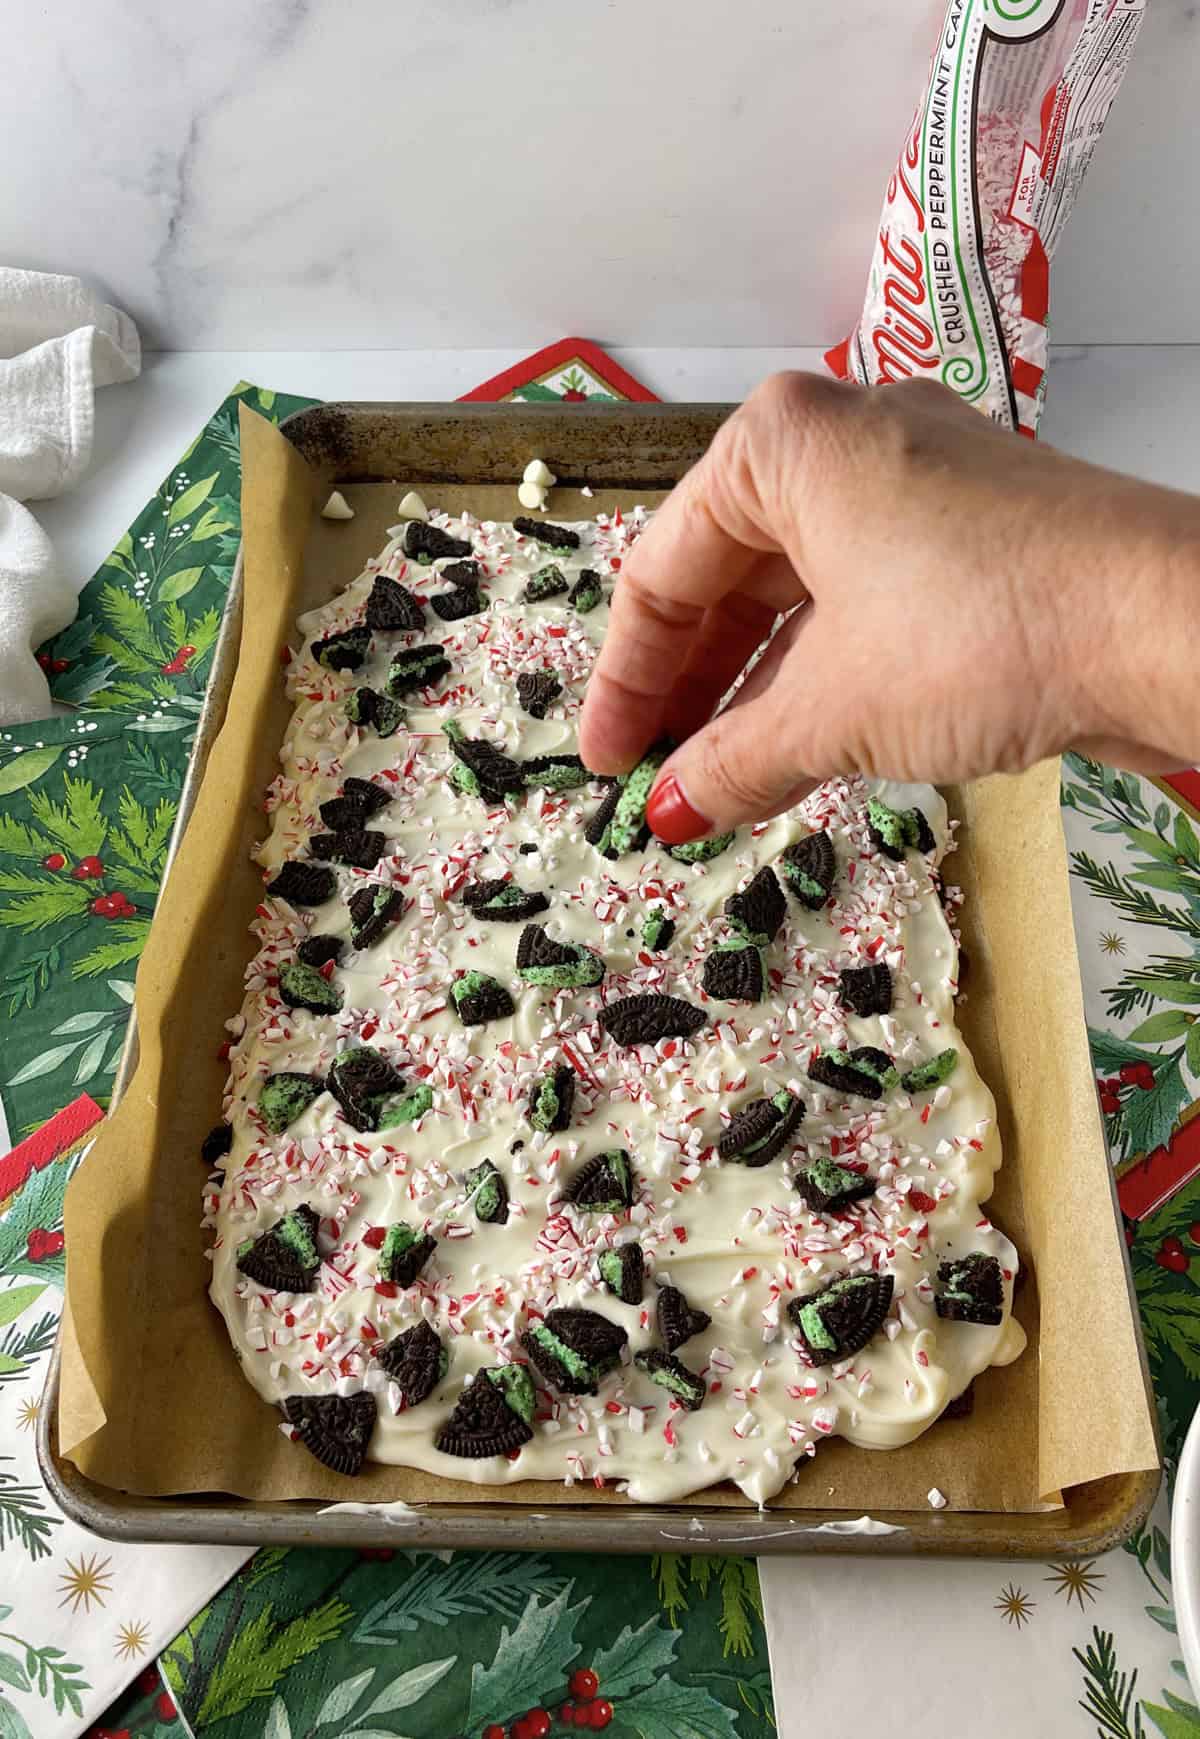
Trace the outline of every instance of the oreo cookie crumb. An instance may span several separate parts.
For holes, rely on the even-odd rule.
[[[457,722],[451,719],[441,726],[456,760],[469,773],[470,779],[467,789],[489,802],[502,802],[507,795],[524,791],[524,780],[522,770],[518,763],[490,741],[468,738]]]
[[[661,952],[666,950],[674,938],[676,930],[676,922],[659,906],[649,912],[643,921],[641,931],[641,942],[643,947],[652,952]]]
[[[961,1393],[948,1402],[941,1415],[942,1419],[953,1419],[969,1417],[974,1413],[974,1381],[971,1381]]]
[[[509,1213],[509,1200],[507,1187],[504,1179],[491,1160],[485,1159],[467,1174],[465,1181],[477,1220],[484,1223],[506,1224]]]
[[[906,1071],[901,1077],[901,1085],[904,1091],[912,1094],[934,1089],[948,1079],[958,1066],[959,1052],[951,1047],[939,1053],[924,1063]]]
[[[941,1263],[938,1269],[938,1281],[941,1288],[935,1295],[935,1311],[943,1319],[979,1325],[999,1326],[1003,1319],[1004,1292],[1002,1271],[997,1257],[976,1252],[960,1259]]]
[[[387,838],[382,832],[358,827],[335,833],[316,834],[310,838],[309,847],[314,857],[365,870],[373,869],[387,850]]]
[[[873,1047],[860,1047],[850,1052],[832,1048],[810,1063],[807,1073],[810,1080],[840,1093],[876,1100],[898,1083],[898,1073],[887,1055]]]
[[[422,520],[411,520],[407,527],[404,540],[404,552],[412,560],[471,557],[472,547],[469,540],[454,537],[442,529]]]
[[[787,1307],[787,1313],[798,1333],[803,1347],[813,1365],[831,1365],[853,1356],[864,1348],[881,1328],[890,1308],[894,1289],[893,1276],[873,1274],[841,1276],[811,1294],[793,1299]]]
[[[478,588],[457,586],[449,591],[432,596],[429,600],[431,607],[442,621],[455,622],[483,612],[489,607],[489,601]]]
[[[603,602],[604,594],[599,575],[593,570],[585,568],[580,572],[569,593],[569,602],[579,614],[589,613]]]
[[[284,1398],[283,1409],[288,1421],[294,1427],[301,1442],[317,1460],[337,1473],[352,1476],[360,1472],[376,1422],[377,1410],[374,1397],[366,1390],[350,1395],[294,1395]]]
[[[621,795],[621,786],[614,782],[609,787],[599,805],[590,818],[585,828],[585,839],[604,855],[614,857],[609,844],[610,827]]]
[[[725,911],[731,923],[748,940],[762,947],[775,938],[786,917],[786,900],[773,870],[768,866],[762,866],[744,889],[729,896],[725,903]]]
[[[360,687],[348,697],[345,710],[348,720],[361,728],[373,728],[381,738],[391,737],[405,722],[407,716],[405,708],[392,698],[368,687]]]
[[[839,981],[840,998],[847,1011],[861,1017],[888,1014],[892,1009],[893,989],[892,975],[886,963],[841,970]]]
[[[324,1089],[324,1081],[319,1077],[306,1073],[291,1071],[281,1071],[268,1076],[261,1089],[258,1101],[258,1111],[268,1131],[273,1134],[283,1133],[311,1105]]]
[[[602,1252],[597,1260],[601,1278],[607,1289],[622,1302],[632,1305],[641,1304],[644,1287],[644,1254],[639,1244],[629,1243]]]
[[[402,914],[405,908],[404,896],[399,889],[368,885],[358,889],[347,899],[347,907],[351,921],[351,941],[356,950],[373,945]]]
[[[321,804],[319,810],[321,818],[327,828],[336,833],[351,829],[361,829],[376,812],[386,807],[391,800],[390,794],[372,781],[351,776],[345,779],[340,795]]]
[[[518,516],[512,522],[514,531],[549,547],[560,550],[578,549],[580,543],[579,534],[568,528],[547,522],[537,521],[527,516]]]
[[[385,1099],[379,1113],[377,1127],[380,1132],[419,1121],[432,1107],[434,1098],[433,1091],[426,1083],[422,1083],[403,1095],[392,1095]]]
[[[687,864],[702,864],[713,860],[727,849],[732,843],[735,837],[735,832],[731,831],[690,842],[666,847],[667,854],[677,861]]]
[[[540,987],[554,989],[587,987],[599,983],[606,973],[603,958],[580,944],[556,942],[539,924],[530,924],[523,931],[519,940],[516,957],[517,970],[524,981]]]
[[[759,1001],[764,993],[764,978],[761,952],[757,946],[742,943],[720,944],[709,953],[705,960],[702,981],[704,992],[714,999],[728,1001]]]
[[[874,1179],[837,1164],[832,1158],[821,1157],[800,1169],[793,1178],[794,1186],[803,1203],[814,1213],[839,1212],[856,1202],[875,1194],[876,1184]]]
[[[451,984],[448,994],[460,1021],[466,1026],[486,1024],[494,1020],[510,1017],[515,1013],[515,1006],[509,991],[492,976],[476,971],[466,973]]]
[[[565,595],[568,591],[568,583],[560,568],[555,564],[549,564],[531,575],[524,589],[521,601],[527,604],[534,604],[546,601],[558,596]]]
[[[617,1149],[600,1153],[592,1157],[575,1176],[565,1193],[565,1199],[582,1212],[619,1213],[632,1205],[635,1192],[634,1178],[629,1155],[625,1150]]]
[[[424,1319],[376,1349],[375,1354],[377,1361],[400,1390],[403,1409],[415,1407],[428,1398],[447,1373],[449,1359],[435,1330]]]
[[[440,644],[428,643],[402,650],[393,657],[389,666],[387,681],[388,696],[397,697],[432,686],[450,673],[451,665]]]
[[[216,1167],[219,1160],[228,1155],[232,1147],[234,1133],[231,1125],[223,1122],[213,1127],[204,1138],[200,1148],[200,1156],[204,1163],[210,1170]]]
[[[403,1090],[403,1077],[381,1053],[368,1045],[361,1044],[344,1049],[332,1063],[327,1078],[327,1088],[337,1101],[347,1121],[360,1132],[376,1132],[380,1126],[380,1117],[387,1099]]]
[[[563,683],[550,671],[518,674],[516,687],[519,705],[529,716],[540,720],[545,718],[546,712],[563,691]]]
[[[283,899],[293,906],[315,906],[323,904],[333,897],[337,889],[337,874],[329,867],[293,860],[283,864],[272,880],[266,884],[266,892],[275,897]]]
[[[546,1133],[562,1132],[570,1126],[576,1085],[575,1071],[568,1064],[559,1064],[538,1078],[531,1093],[528,1108],[528,1120],[534,1128]]]
[[[542,788],[554,791],[561,791],[578,788],[590,782],[592,776],[577,754],[552,754],[533,758],[525,762],[523,768],[525,783],[528,788]]]
[[[827,831],[821,830],[789,845],[781,855],[780,866],[786,885],[803,906],[812,911],[821,910],[827,902],[836,877],[836,858],[832,840]]]
[[[379,1257],[379,1271],[381,1278],[404,1289],[413,1285],[423,1267],[436,1248],[436,1240],[428,1234],[419,1233],[402,1220],[388,1226]]]
[[[492,1368],[484,1373],[485,1377],[499,1390],[509,1408],[528,1426],[532,1426],[537,1404],[534,1384],[526,1368],[520,1364],[512,1363]]]
[[[689,1304],[684,1294],[677,1288],[667,1285],[659,1288],[656,1303],[656,1318],[659,1335],[668,1353],[672,1353],[688,1340],[708,1327],[712,1320],[710,1314]]]
[[[768,1163],[793,1143],[793,1139],[805,1117],[805,1106],[801,1100],[786,1090],[781,1090],[772,1097],[753,1100],[736,1113],[718,1140],[718,1157],[758,1168]]]
[[[321,970],[307,965],[297,960],[286,964],[279,971],[278,986],[281,999],[291,1010],[306,1010],[318,1013],[335,1013],[341,1008],[344,1000],[342,988],[331,979],[326,979]]]
[[[319,1217],[309,1205],[301,1205],[283,1216],[271,1226],[255,1237],[244,1240],[238,1247],[236,1261],[238,1271],[269,1290],[296,1293],[311,1292],[320,1266],[320,1257],[317,1244]]]
[[[538,890],[527,892],[514,883],[500,878],[493,878],[467,885],[461,892],[461,901],[477,918],[503,922],[525,921],[547,910],[550,902],[544,893]]]
[[[597,1312],[581,1307],[551,1309],[542,1321],[533,1325],[522,1337],[522,1346],[538,1370],[558,1389],[568,1394],[595,1394],[603,1376],[616,1367],[628,1338],[626,1331]]]
[[[354,670],[361,666],[369,652],[371,640],[370,630],[365,625],[334,633],[320,640],[312,642],[310,650],[316,661],[326,668],[336,671]]]
[[[540,849],[535,842],[528,841],[522,843],[518,848],[521,855],[536,855]]]
[[[407,588],[389,576],[377,573],[367,603],[365,620],[368,629],[383,632],[415,632],[423,628],[425,620],[423,609]]]
[[[532,1428],[509,1404],[499,1386],[488,1379],[491,1373],[480,1371],[472,1382],[464,1387],[452,1412],[435,1439],[435,1446],[442,1453],[472,1459],[479,1459],[510,1454],[532,1440]]]
[[[657,1348],[651,1348],[635,1353],[634,1363],[653,1383],[662,1388],[690,1412],[700,1409],[707,1392],[707,1385],[702,1377],[691,1371],[672,1355]]]
[[[867,807],[869,837],[877,848],[894,861],[902,861],[907,849],[915,849],[925,855],[936,849],[936,839],[924,813],[916,807],[903,811],[893,810],[876,797],[870,797]]]
[[[297,947],[297,958],[304,964],[317,969],[331,962],[335,964],[339,963],[344,947],[343,939],[334,935],[317,933],[304,938]]]
[[[598,1016],[600,1027],[619,1045],[629,1047],[640,1044],[653,1044],[663,1038],[692,1036],[707,1024],[707,1016],[702,1009],[680,998],[663,995],[634,995],[608,1004]]]
[[[482,582],[485,573],[479,560],[467,559],[453,562],[440,570],[440,577],[457,588],[474,589]]]

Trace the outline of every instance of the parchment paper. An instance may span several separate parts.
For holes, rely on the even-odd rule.
[[[245,602],[238,675],[192,821],[163,894],[136,981],[142,1059],[130,1088],[71,1185],[66,1202],[68,1329],[64,1344],[60,1408],[60,1447],[83,1473],[101,1484],[146,1495],[222,1492],[263,1499],[560,1504],[627,1502],[616,1494],[539,1482],[492,1488],[372,1464],[355,1480],[332,1474],[279,1434],[279,1416],[241,1377],[222,1322],[209,1303],[200,1214],[200,1140],[219,1115],[225,1067],[217,1056],[225,1019],[240,1006],[249,921],[262,886],[248,853],[265,828],[260,805],[289,713],[277,656],[300,613],[340,591],[381,543],[399,497],[394,483],[344,487],[358,517],[337,525],[315,517],[313,474],[277,430],[242,407]],[[1057,799],[1057,763],[1016,778],[997,778],[946,795],[965,825],[950,875],[968,891],[963,924],[972,975],[961,1024],[999,1104],[1005,1162],[989,1210],[1022,1250],[1030,1274],[1015,1307],[1031,1341],[1019,1362],[978,1379],[973,1417],[939,1424],[908,1448],[876,1453],[830,1441],[775,1503],[784,1509],[925,1510],[930,1487],[940,1487],[954,1509],[1036,1510],[1054,1503],[1062,1487],[1157,1466],[1157,1450],[1088,1058]],[[511,518],[516,489],[429,486],[426,499]],[[557,491],[552,509],[569,520],[634,498]],[[746,1503],[732,1487],[688,1499],[687,1508]]]

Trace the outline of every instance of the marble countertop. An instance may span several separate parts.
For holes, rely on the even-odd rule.
[[[147,354],[142,377],[127,385],[106,388],[97,395],[95,457],[87,479],[69,495],[36,504],[36,513],[55,542],[62,565],[81,588],[222,398],[239,379],[315,398],[451,400],[518,359],[519,352],[488,350],[281,352],[179,351]],[[1187,489],[1200,489],[1200,344],[1062,348],[1052,352],[1044,439],[1088,459]],[[763,376],[782,368],[821,368],[816,350],[613,348],[614,358],[666,400],[741,399]]]

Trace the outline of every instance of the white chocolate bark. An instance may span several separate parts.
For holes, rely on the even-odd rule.
[[[366,825],[387,835],[387,853],[373,871],[338,868],[339,894],[313,911],[264,895],[242,1013],[235,1020],[225,1110],[235,1132],[222,1183],[209,1186],[205,1215],[214,1228],[212,1289],[246,1376],[266,1399],[372,1390],[379,1408],[370,1456],[450,1477],[503,1486],[532,1478],[615,1484],[642,1501],[672,1500],[727,1479],[760,1504],[776,1494],[824,1435],[879,1449],[911,1442],[980,1371],[1018,1356],[1025,1336],[1009,1315],[1017,1252],[982,1210],[1001,1159],[992,1098],[954,1026],[958,952],[929,872],[950,842],[944,803],[929,787],[879,787],[893,807],[921,806],[939,842],[933,860],[912,851],[897,865],[869,843],[864,782],[831,781],[790,814],[740,833],[711,863],[687,867],[656,845],[608,862],[583,837],[601,785],[492,806],[451,787],[447,718],[520,759],[574,751],[582,693],[608,618],[607,603],[580,617],[564,596],[532,606],[518,601],[530,574],[555,561],[570,583],[588,566],[611,588],[645,515],[577,524],[582,547],[563,556],[494,523],[431,514],[485,565],[486,612],[409,635],[377,633],[362,669],[333,673],[312,659],[310,642],[360,621],[377,571],[399,579],[420,597],[445,590],[436,570],[407,562],[396,542],[328,606],[301,619],[304,646],[286,676],[296,706],[268,800],[272,828],[258,855],[268,878],[325,828],[317,810],[350,776],[375,779],[393,797]],[[689,1413],[627,1361],[590,1397],[564,1397],[541,1382],[533,1440],[514,1457],[471,1460],[439,1453],[433,1441],[471,1373],[523,1355],[519,1334],[551,1307],[580,1303],[625,1326],[631,1353],[656,1344],[654,1292],[668,1280],[713,1320],[675,1355],[709,1385],[702,1407]],[[823,826],[833,840],[839,869],[830,904],[814,914],[789,894],[786,922],[765,954],[771,984],[761,1003],[717,1003],[701,992],[704,955],[729,933],[723,902],[790,843]],[[255,1108],[265,1077],[289,1069],[323,1076],[342,1047],[368,1042],[435,1100],[420,1122],[374,1134],[355,1131],[327,1091],[282,1135],[267,1135]],[[480,920],[457,899],[465,882],[504,875],[549,897],[545,928],[602,954],[607,975],[596,988],[553,991],[523,985],[514,963],[521,925]],[[874,1270],[894,1276],[895,1295],[885,1328],[855,1357],[820,1369],[806,1363],[785,1306],[839,1275]],[[875,1103],[816,1087],[805,1072],[818,1049],[877,1045],[906,1069],[953,1045],[961,1054],[950,1081],[912,1099],[898,1088]],[[237,1248],[304,1202],[321,1216],[322,1265],[312,1294],[272,1293],[238,1272]],[[406,645],[442,642],[451,674],[408,700],[407,726],[385,740],[346,721],[345,698],[358,686],[384,687],[389,660]],[[807,1105],[795,1150],[758,1169],[718,1159],[716,1139],[736,1109],[787,1087]],[[996,1328],[939,1320],[932,1295],[938,1262],[975,1251],[997,1256],[1006,1277],[1004,1322]],[[604,1003],[654,991],[702,1005],[709,1022],[694,1038],[623,1050],[596,1023]],[[287,1010],[274,980],[307,932],[344,936],[338,1015]],[[451,1355],[447,1375],[429,1399],[406,1411],[372,1351],[424,1316]],[[563,1202],[563,1188],[594,1153],[620,1147],[632,1155],[636,1204],[622,1215],[584,1215]],[[798,1166],[824,1155],[866,1163],[878,1190],[839,1215],[808,1212],[791,1184]],[[345,897],[365,884],[401,887],[408,909],[372,948],[351,950]],[[379,1281],[379,1230],[400,1219],[438,1239],[436,1251],[409,1289]],[[465,1030],[446,995],[456,973],[489,972],[512,992],[516,1016]],[[565,1061],[578,1073],[572,1126],[560,1135],[533,1131],[526,1110],[536,1078]],[[847,1016],[837,995],[840,969],[886,961],[896,986],[889,1016]],[[647,1282],[641,1306],[622,1305],[599,1280],[597,1255],[634,1238],[646,1254]],[[462,1180],[486,1156],[504,1174],[512,1205],[506,1225],[478,1222]],[[516,676],[551,668],[565,686],[541,722],[519,710]],[[654,906],[675,918],[676,936],[661,954],[642,947],[641,922]]]

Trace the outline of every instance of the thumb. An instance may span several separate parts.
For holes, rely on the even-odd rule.
[[[794,718],[786,729],[772,696],[766,695],[728,709],[689,738],[664,764],[647,803],[646,819],[653,833],[666,844],[683,844],[713,832],[725,832],[742,823],[761,821],[787,810],[813,790],[820,781],[796,762]]]

